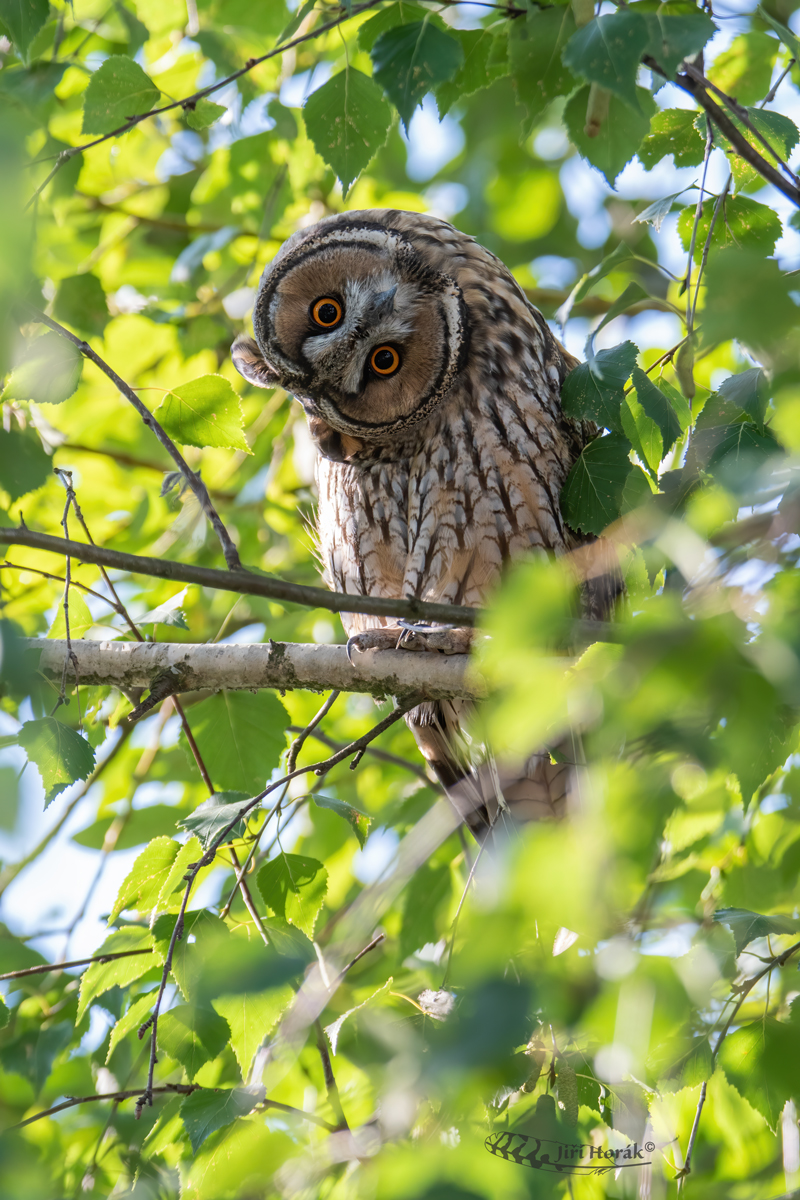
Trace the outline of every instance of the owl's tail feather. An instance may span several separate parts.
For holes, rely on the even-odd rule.
[[[535,753],[524,762],[515,764],[495,763],[491,756],[476,757],[476,751],[463,732],[463,721],[470,706],[468,701],[445,701],[420,705],[407,715],[406,719],[422,754],[445,790],[450,801],[478,841],[482,843],[501,817],[513,823],[559,818],[564,815],[573,775],[568,762],[553,762],[549,753],[542,751]]]

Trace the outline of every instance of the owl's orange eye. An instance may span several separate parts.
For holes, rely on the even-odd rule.
[[[400,355],[394,347],[388,345],[384,345],[375,349],[370,356],[370,365],[375,374],[385,377],[393,375],[400,368]]]
[[[311,309],[311,316],[315,323],[326,329],[330,329],[338,325],[342,318],[342,306],[337,300],[331,297],[323,297],[314,302]]]

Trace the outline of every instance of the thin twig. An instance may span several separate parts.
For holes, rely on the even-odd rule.
[[[331,592],[326,589],[293,583],[273,576],[251,574],[243,567],[227,572],[166,559],[127,554],[107,547],[88,545],[23,528],[0,527],[0,544],[19,545],[52,552],[63,557],[68,554],[82,562],[105,566],[111,569],[192,584],[239,594],[260,596],[286,603],[293,603],[338,613],[344,612],[472,626],[477,623],[481,610],[456,605],[425,602],[414,598],[390,598]]]
[[[435,789],[438,785],[428,777],[423,768],[408,760],[376,747],[368,747],[366,753],[374,757],[402,768],[416,775],[428,786]],[[315,740],[332,749],[337,750],[342,748],[344,744],[316,730],[310,736]],[[291,733],[300,732],[300,726],[289,725],[286,730]]]
[[[66,703],[66,688],[68,667],[71,664],[75,673],[76,699],[78,710],[78,723],[80,728],[81,721],[79,691],[80,686],[78,660],[72,648],[69,615],[69,591],[71,580],[71,557],[67,555],[65,561],[65,571],[63,609],[65,626],[66,650],[59,693],[53,712]],[[71,472],[56,468],[55,472],[67,491],[67,496],[61,522],[64,533],[65,540],[69,540],[68,519],[72,493]]]
[[[314,1022],[314,1026],[317,1047],[322,1061],[327,1097],[337,1119],[336,1131],[349,1130],[349,1125],[345,1116],[333,1070],[329,1051],[320,1021],[318,1017]]]
[[[696,283],[691,312],[691,320],[690,331],[693,327],[698,301],[701,282],[706,267],[715,226],[719,214],[728,192],[732,178],[730,174],[715,204],[704,246]]]
[[[685,285],[687,295],[686,306],[686,320],[687,335],[691,337],[692,329],[692,271],[697,234],[702,216],[706,180],[710,155],[713,147],[713,129],[710,122],[707,122],[706,141],[704,153],[702,178],[695,211],[688,253],[687,271]]]
[[[153,953],[152,947],[138,950],[121,951],[64,962],[42,964],[21,970],[0,974],[0,981],[13,980],[29,976],[58,972],[75,967],[87,965],[94,963],[104,963],[126,957]]]
[[[335,689],[326,700],[312,719],[299,733],[290,746],[287,757],[287,770],[291,772],[295,769],[299,753],[305,741],[331,709],[341,693]]]
[[[200,504],[203,511],[213,526],[222,547],[226,563],[230,570],[242,571],[238,552],[211,500],[208,491],[199,474],[191,469],[172,440],[129,385],[84,341],[35,307],[25,303],[23,307],[34,321],[45,325],[75,345],[82,355],[94,363],[114,384],[122,395],[133,405],[145,424],[155,435],[170,455]]]
[[[737,989],[738,997],[717,1040],[711,1055],[710,1073],[714,1071],[719,1053],[732,1024],[749,993],[764,976],[770,974],[776,966],[783,967],[791,956],[800,950],[800,940],[781,953],[771,958],[761,970],[749,978]],[[707,1085],[705,1080],[702,1084],[684,1163],[677,1176],[679,1193],[683,1191],[686,1179],[691,1172],[691,1162],[701,1116],[706,1099]]]
[[[65,1101],[45,1111],[40,1112],[8,1128],[5,1132],[15,1130],[69,1108],[86,1103],[110,1100],[116,1103],[136,1097],[139,1089],[131,1090],[97,1094],[80,1097],[71,1097]],[[175,1094],[188,1095],[197,1090],[202,1090],[201,1085],[193,1084],[181,1084],[171,1083],[153,1088],[153,1094]]]

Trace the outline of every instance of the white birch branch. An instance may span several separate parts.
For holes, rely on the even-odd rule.
[[[71,648],[76,659],[81,684],[108,685],[127,690],[152,686],[156,680],[166,682],[165,671],[175,676],[174,693],[200,690],[272,688],[282,690],[301,688],[318,691],[339,690],[405,699],[417,694],[426,699],[484,696],[484,683],[469,663],[469,656],[390,650],[371,650],[364,653],[354,652],[351,666],[344,646],[270,642],[263,644],[230,645],[71,640]],[[46,675],[60,681],[67,652],[66,640],[29,638],[22,640],[27,651],[39,653],[38,667]],[[74,680],[74,668],[68,664],[68,679]]]

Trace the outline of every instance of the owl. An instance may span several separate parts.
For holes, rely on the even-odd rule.
[[[301,402],[318,452],[318,540],[326,583],[339,592],[480,606],[508,563],[533,551],[564,553],[578,541],[562,518],[558,497],[571,467],[592,431],[564,416],[559,402],[562,382],[574,363],[500,259],[444,220],[409,212],[371,209],[331,216],[292,235],[263,273],[253,313],[254,338],[238,337],[231,352],[237,369],[250,383],[267,388],[282,386]],[[478,760],[463,733],[467,701],[424,703],[406,717],[420,749],[466,823],[480,840],[502,812],[523,820],[558,813],[565,801],[567,770],[542,752],[514,765]],[[408,629],[376,616],[343,615],[349,651],[396,646],[450,652],[468,649],[470,629]]]

